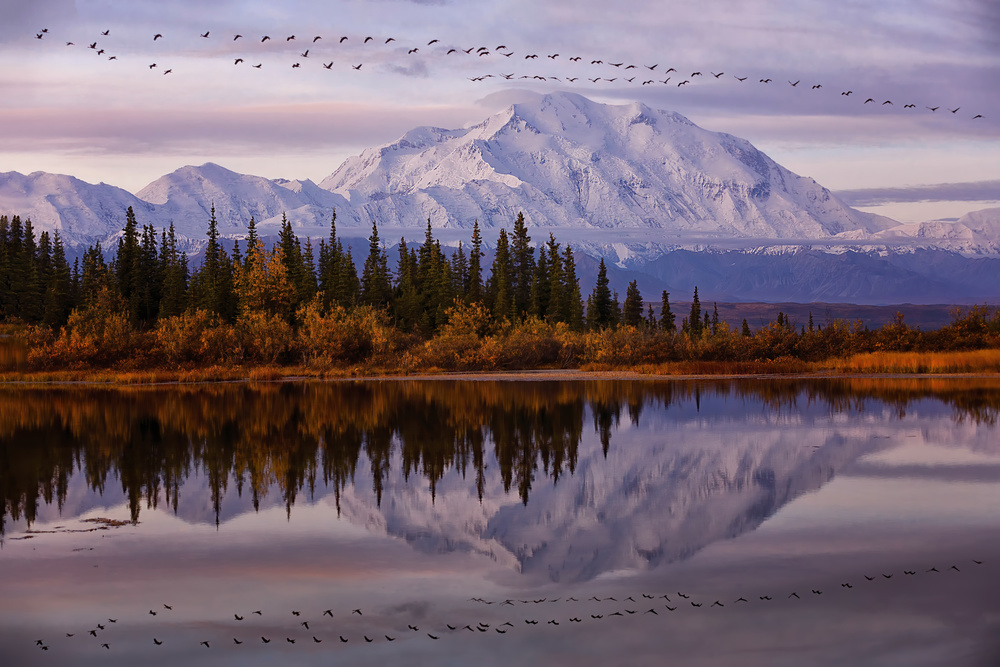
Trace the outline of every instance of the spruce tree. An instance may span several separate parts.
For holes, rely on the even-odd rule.
[[[642,323],[643,314],[642,309],[642,298],[636,280],[632,280],[628,286],[624,303],[622,320],[624,325],[628,326],[637,327]]]
[[[187,287],[188,279],[187,256],[178,249],[174,225],[172,221],[168,232],[164,233],[160,249],[160,265],[163,278],[163,286],[160,304],[160,317],[171,317],[180,315],[185,311],[187,304]]]
[[[742,324],[741,335],[744,337],[751,337],[752,334],[746,318],[743,318]]]
[[[607,275],[607,269],[603,258],[601,257],[595,286],[589,298],[587,317],[589,326],[593,329],[604,329],[614,325],[615,311]]]
[[[71,271],[65,256],[65,251],[60,235],[56,232],[53,239],[52,251],[51,273],[46,287],[43,319],[43,323],[50,327],[59,327],[66,323],[72,307],[72,282]]]
[[[363,303],[379,308],[383,308],[389,305],[391,297],[391,287],[386,254],[380,243],[376,223],[373,222],[371,235],[369,239],[369,254],[364,263],[361,281],[361,298]]]
[[[505,229],[501,229],[498,238],[491,273],[486,286],[486,300],[494,319],[498,322],[505,320],[513,321],[515,317],[513,286],[511,276],[513,272],[513,267],[508,236]]]
[[[675,315],[672,313],[669,301],[669,293],[663,289],[661,297],[661,315],[660,324],[663,331],[670,333],[676,332]]]
[[[561,320],[567,324],[571,330],[578,331],[582,330],[584,322],[584,312],[579,282],[576,273],[574,256],[571,247],[567,244],[562,261],[562,291]]]
[[[475,219],[472,236],[472,247],[469,256],[469,261],[468,282],[465,288],[466,298],[468,303],[478,302],[483,300],[483,287],[482,264],[483,253],[482,248],[482,237],[478,223]]]
[[[520,319],[530,311],[531,284],[535,268],[534,249],[530,244],[531,238],[528,236],[523,213],[519,213],[515,221],[511,241],[511,257],[512,265],[511,282],[513,293],[513,304],[515,316]]]
[[[701,307],[697,285],[694,289],[693,299],[689,316],[688,321],[689,330],[692,336],[697,337],[701,335],[702,329],[702,322]]]

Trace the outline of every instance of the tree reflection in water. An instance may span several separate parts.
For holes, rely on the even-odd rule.
[[[624,414],[637,425],[645,408],[699,403],[706,394],[755,401],[773,413],[788,412],[803,404],[824,406],[832,413],[859,413],[877,404],[889,405],[901,418],[915,401],[934,399],[951,405],[956,419],[995,424],[1000,407],[1000,382],[990,380],[872,379],[812,380],[769,379],[729,381],[427,381],[319,382],[111,388],[68,388],[4,387],[0,392],[0,536],[9,517],[32,525],[41,502],[63,504],[71,475],[84,474],[90,489],[101,495],[118,481],[128,502],[132,521],[138,521],[142,507],[155,508],[163,497],[177,511],[179,488],[197,471],[207,476],[216,516],[231,484],[240,496],[248,492],[256,509],[269,490],[279,488],[288,514],[300,493],[314,494],[319,484],[334,490],[338,509],[342,490],[354,481],[362,455],[370,463],[375,499],[379,505],[393,455],[398,451],[404,479],[421,476],[434,496],[437,483],[451,470],[475,479],[480,501],[484,492],[487,458],[495,458],[505,493],[515,491],[525,505],[539,477],[555,486],[563,475],[574,474],[578,447],[589,415],[607,457],[614,431]]]

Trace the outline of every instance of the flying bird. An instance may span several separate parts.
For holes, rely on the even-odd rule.
[[[243,37],[241,34],[236,34],[233,39],[233,41],[235,41]]]
[[[95,43],[91,43],[88,48],[92,49],[96,49],[97,43],[98,42],[93,42]]]
[[[292,36],[286,37],[286,42],[295,40],[296,39],[295,35],[290,35]]]
[[[163,36],[164,35],[158,33],[154,35],[153,40],[154,42],[158,39],[162,38]]]
[[[725,73],[723,72],[717,73],[711,72],[714,78],[718,79],[719,78]]]
[[[312,43],[314,43],[323,38],[320,36],[315,36],[312,41]]]
[[[934,106],[936,107],[925,107],[928,109],[932,111],[932,112],[936,112],[940,107],[938,106]]]
[[[240,58],[236,58],[234,62],[234,65],[237,65],[244,62],[244,59]]]
[[[270,643],[271,640],[263,636],[261,636],[261,639],[264,644]]]
[[[323,64],[323,67],[329,70],[330,68],[331,70],[334,63],[332,60],[331,62],[327,64]]]
[[[106,30],[101,33],[104,36],[108,36],[110,31],[111,30]]]
[[[154,644],[158,646],[161,645],[162,645],[163,642],[159,640],[154,637],[153,640]]]
[[[363,43],[368,43],[368,42],[373,40],[373,37],[369,36],[363,40]]]
[[[691,82],[689,80],[685,80],[683,81],[678,83],[677,86],[678,87],[682,86]]]
[[[271,39],[270,36],[266,35],[262,37],[261,42],[262,43],[267,41]]]
[[[165,75],[172,73],[172,69],[168,69],[163,72],[164,76]]]
[[[208,38],[210,33],[210,31],[206,31],[206,33],[199,35],[203,38]]]
[[[794,82],[789,81],[789,83],[792,87],[796,87],[800,81],[801,80],[797,80],[797,81],[793,83]]]
[[[760,79],[760,82],[763,83],[770,83],[772,80],[769,78],[765,78],[767,79]]]
[[[741,82],[745,81],[748,77],[739,77],[735,75],[734,74],[734,78]]]
[[[308,49],[302,53],[301,56],[301,57],[306,58],[308,58],[309,51]]]
[[[840,94],[843,96],[849,96],[854,92],[849,90],[848,91],[844,91]]]
[[[358,66],[352,66],[352,68],[356,70],[360,70],[362,67],[363,63],[361,64],[356,65]],[[360,613],[359,611],[358,613]]]
[[[883,106],[889,104],[887,105],[892,105],[893,103],[889,100],[887,100],[882,103]]]
[[[385,40],[385,44],[387,44],[393,41],[396,41],[395,38],[389,37],[391,38],[389,38]]]
[[[200,642],[200,645],[204,645],[205,647],[210,648],[210,645],[208,641],[204,641]]]
[[[977,119],[982,118],[984,117],[980,114],[978,114],[974,116],[973,115],[972,119]],[[981,564],[981,562],[976,561],[972,561],[978,564]]]
[[[867,98],[864,103],[865,104],[872,102],[873,104],[874,100],[873,98]]]
[[[814,84],[811,89],[814,90],[822,88],[822,84]]]
[[[315,644],[316,643],[320,643],[323,641],[317,638],[318,637],[313,636],[312,638]]]
[[[300,67],[300,63],[294,63],[292,66],[292,68],[298,68]]]
[[[237,645],[241,645],[243,642],[237,639],[238,638],[233,638],[234,643]]]
[[[343,36],[339,41],[339,43],[343,43],[343,42],[348,40],[348,36]]]
[[[949,109],[950,112],[954,114],[955,113],[962,107],[960,107],[953,109]],[[955,569],[957,569],[956,567]]]
[[[412,54],[417,52],[418,51],[418,47],[414,47],[408,50],[408,54]]]

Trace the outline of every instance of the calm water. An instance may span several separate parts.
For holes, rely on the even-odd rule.
[[[1000,382],[961,380],[730,381],[726,382],[498,382],[404,381],[137,388],[0,388],[0,665],[348,664],[561,665],[999,665],[1000,647]]]

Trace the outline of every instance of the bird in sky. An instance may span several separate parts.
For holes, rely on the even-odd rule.
[[[323,37],[319,36],[315,36],[312,41],[312,43],[315,43]]]
[[[241,34],[236,34],[233,39],[233,41],[235,41],[243,37]]]
[[[325,63],[324,62],[323,67],[329,70],[330,69],[332,69],[334,63],[332,60],[329,64]]]
[[[794,82],[789,81],[789,83],[792,87],[796,87],[800,81],[801,80],[798,80]]]
[[[106,30],[101,33],[104,36],[108,36],[110,32],[110,30]]]
[[[369,36],[363,40],[363,43],[368,43],[368,42],[373,40],[373,37]]]
[[[206,31],[206,33],[199,35],[203,38],[207,38],[209,37],[210,31]]]
[[[154,34],[153,39],[154,42],[159,39],[163,37],[163,35],[158,33],[156,34]]]

